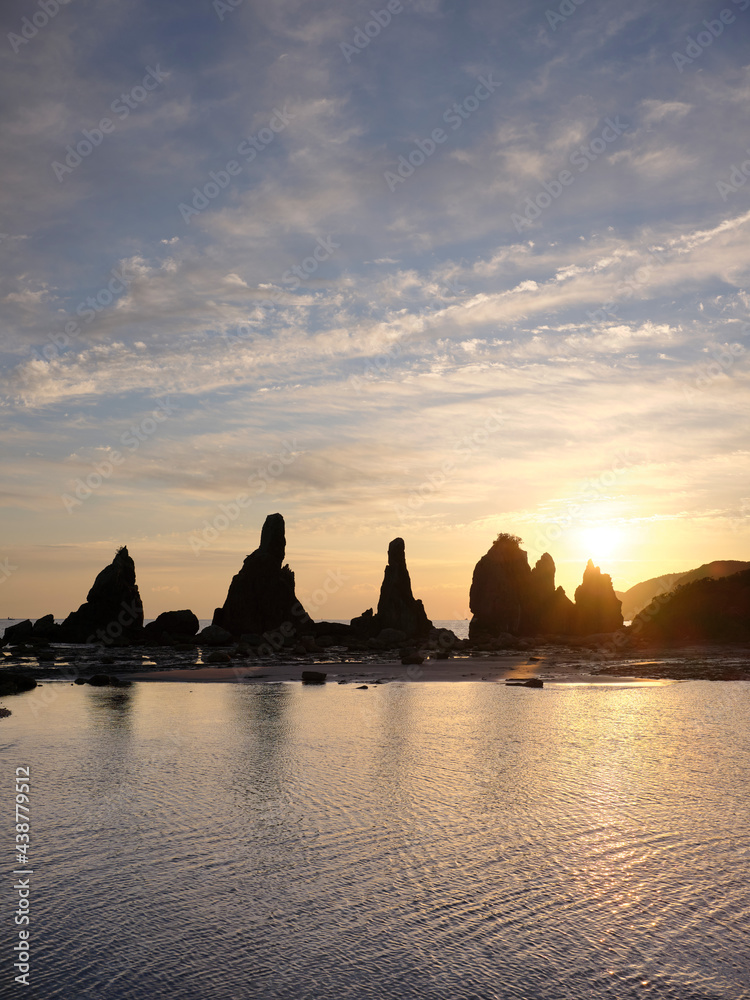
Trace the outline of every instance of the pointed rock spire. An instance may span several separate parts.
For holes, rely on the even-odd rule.
[[[65,619],[57,636],[57,641],[77,643],[92,642],[118,643],[143,627],[143,608],[136,580],[135,565],[125,546],[117,551],[113,561],[98,574],[87,596],[87,601]]]
[[[582,583],[575,591],[575,630],[580,636],[615,631],[623,626],[620,600],[616,597],[610,575],[604,573],[589,559],[583,575]]]
[[[381,588],[376,615],[370,609],[358,618],[353,619],[351,623],[356,630],[374,636],[386,629],[396,630],[411,638],[426,637],[433,626],[426,614],[422,601],[414,598],[405,555],[405,541],[400,537],[391,541],[388,548],[388,559]]]
[[[280,513],[268,515],[262,527],[259,547],[245,558],[242,568],[232,579],[224,605],[215,611],[213,622],[235,636],[246,634],[260,634],[286,626],[291,637],[303,624],[310,623],[310,618],[296,597],[294,574],[288,565],[283,565],[286,544],[284,518]]]

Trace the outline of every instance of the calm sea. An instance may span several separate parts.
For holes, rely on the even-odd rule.
[[[396,683],[382,687],[151,683],[117,690],[46,683],[34,692],[4,701],[14,714],[0,721],[4,907],[0,916],[0,995],[71,1000],[256,1000],[263,997],[296,1000],[616,1000],[738,1000],[750,997],[750,823],[750,684],[696,682],[650,686],[550,684],[540,691],[472,683]],[[31,768],[31,988],[12,983],[12,787],[17,766]]]

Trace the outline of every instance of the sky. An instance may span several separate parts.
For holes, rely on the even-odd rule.
[[[0,412],[2,447],[0,617],[65,615],[82,603],[95,575],[124,543],[134,558],[146,617],[184,607],[210,618],[270,512],[282,512],[299,597],[315,618],[349,618],[376,604],[389,540],[403,536],[414,589],[432,619],[466,618],[472,569],[501,530],[520,535],[532,563],[548,550],[571,598],[591,557],[618,588],[721,558],[750,559],[750,362],[750,2],[548,0],[409,0],[372,3],[303,0],[5,0],[0,18],[0,140],[3,180],[0,190]]]

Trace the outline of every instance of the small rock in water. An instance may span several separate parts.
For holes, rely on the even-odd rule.
[[[316,671],[302,671],[301,679],[303,684],[315,684],[319,685],[326,683],[327,673]]]

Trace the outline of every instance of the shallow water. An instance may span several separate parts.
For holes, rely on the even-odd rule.
[[[549,685],[541,692],[487,684],[394,684],[359,692],[351,686],[136,684],[124,690],[50,684],[8,701],[14,715],[0,721],[4,787],[10,789],[15,766],[30,765],[32,776],[32,986],[28,996],[137,1000],[159,996],[208,1000],[358,998],[553,1000],[653,997],[681,1000],[736,1000],[750,996],[747,941],[750,924],[748,798],[750,766],[750,684],[691,683],[649,687]],[[0,918],[0,940],[10,942],[15,932],[8,914]],[[10,843],[10,791],[0,797]],[[12,988],[8,944],[0,972]]]

